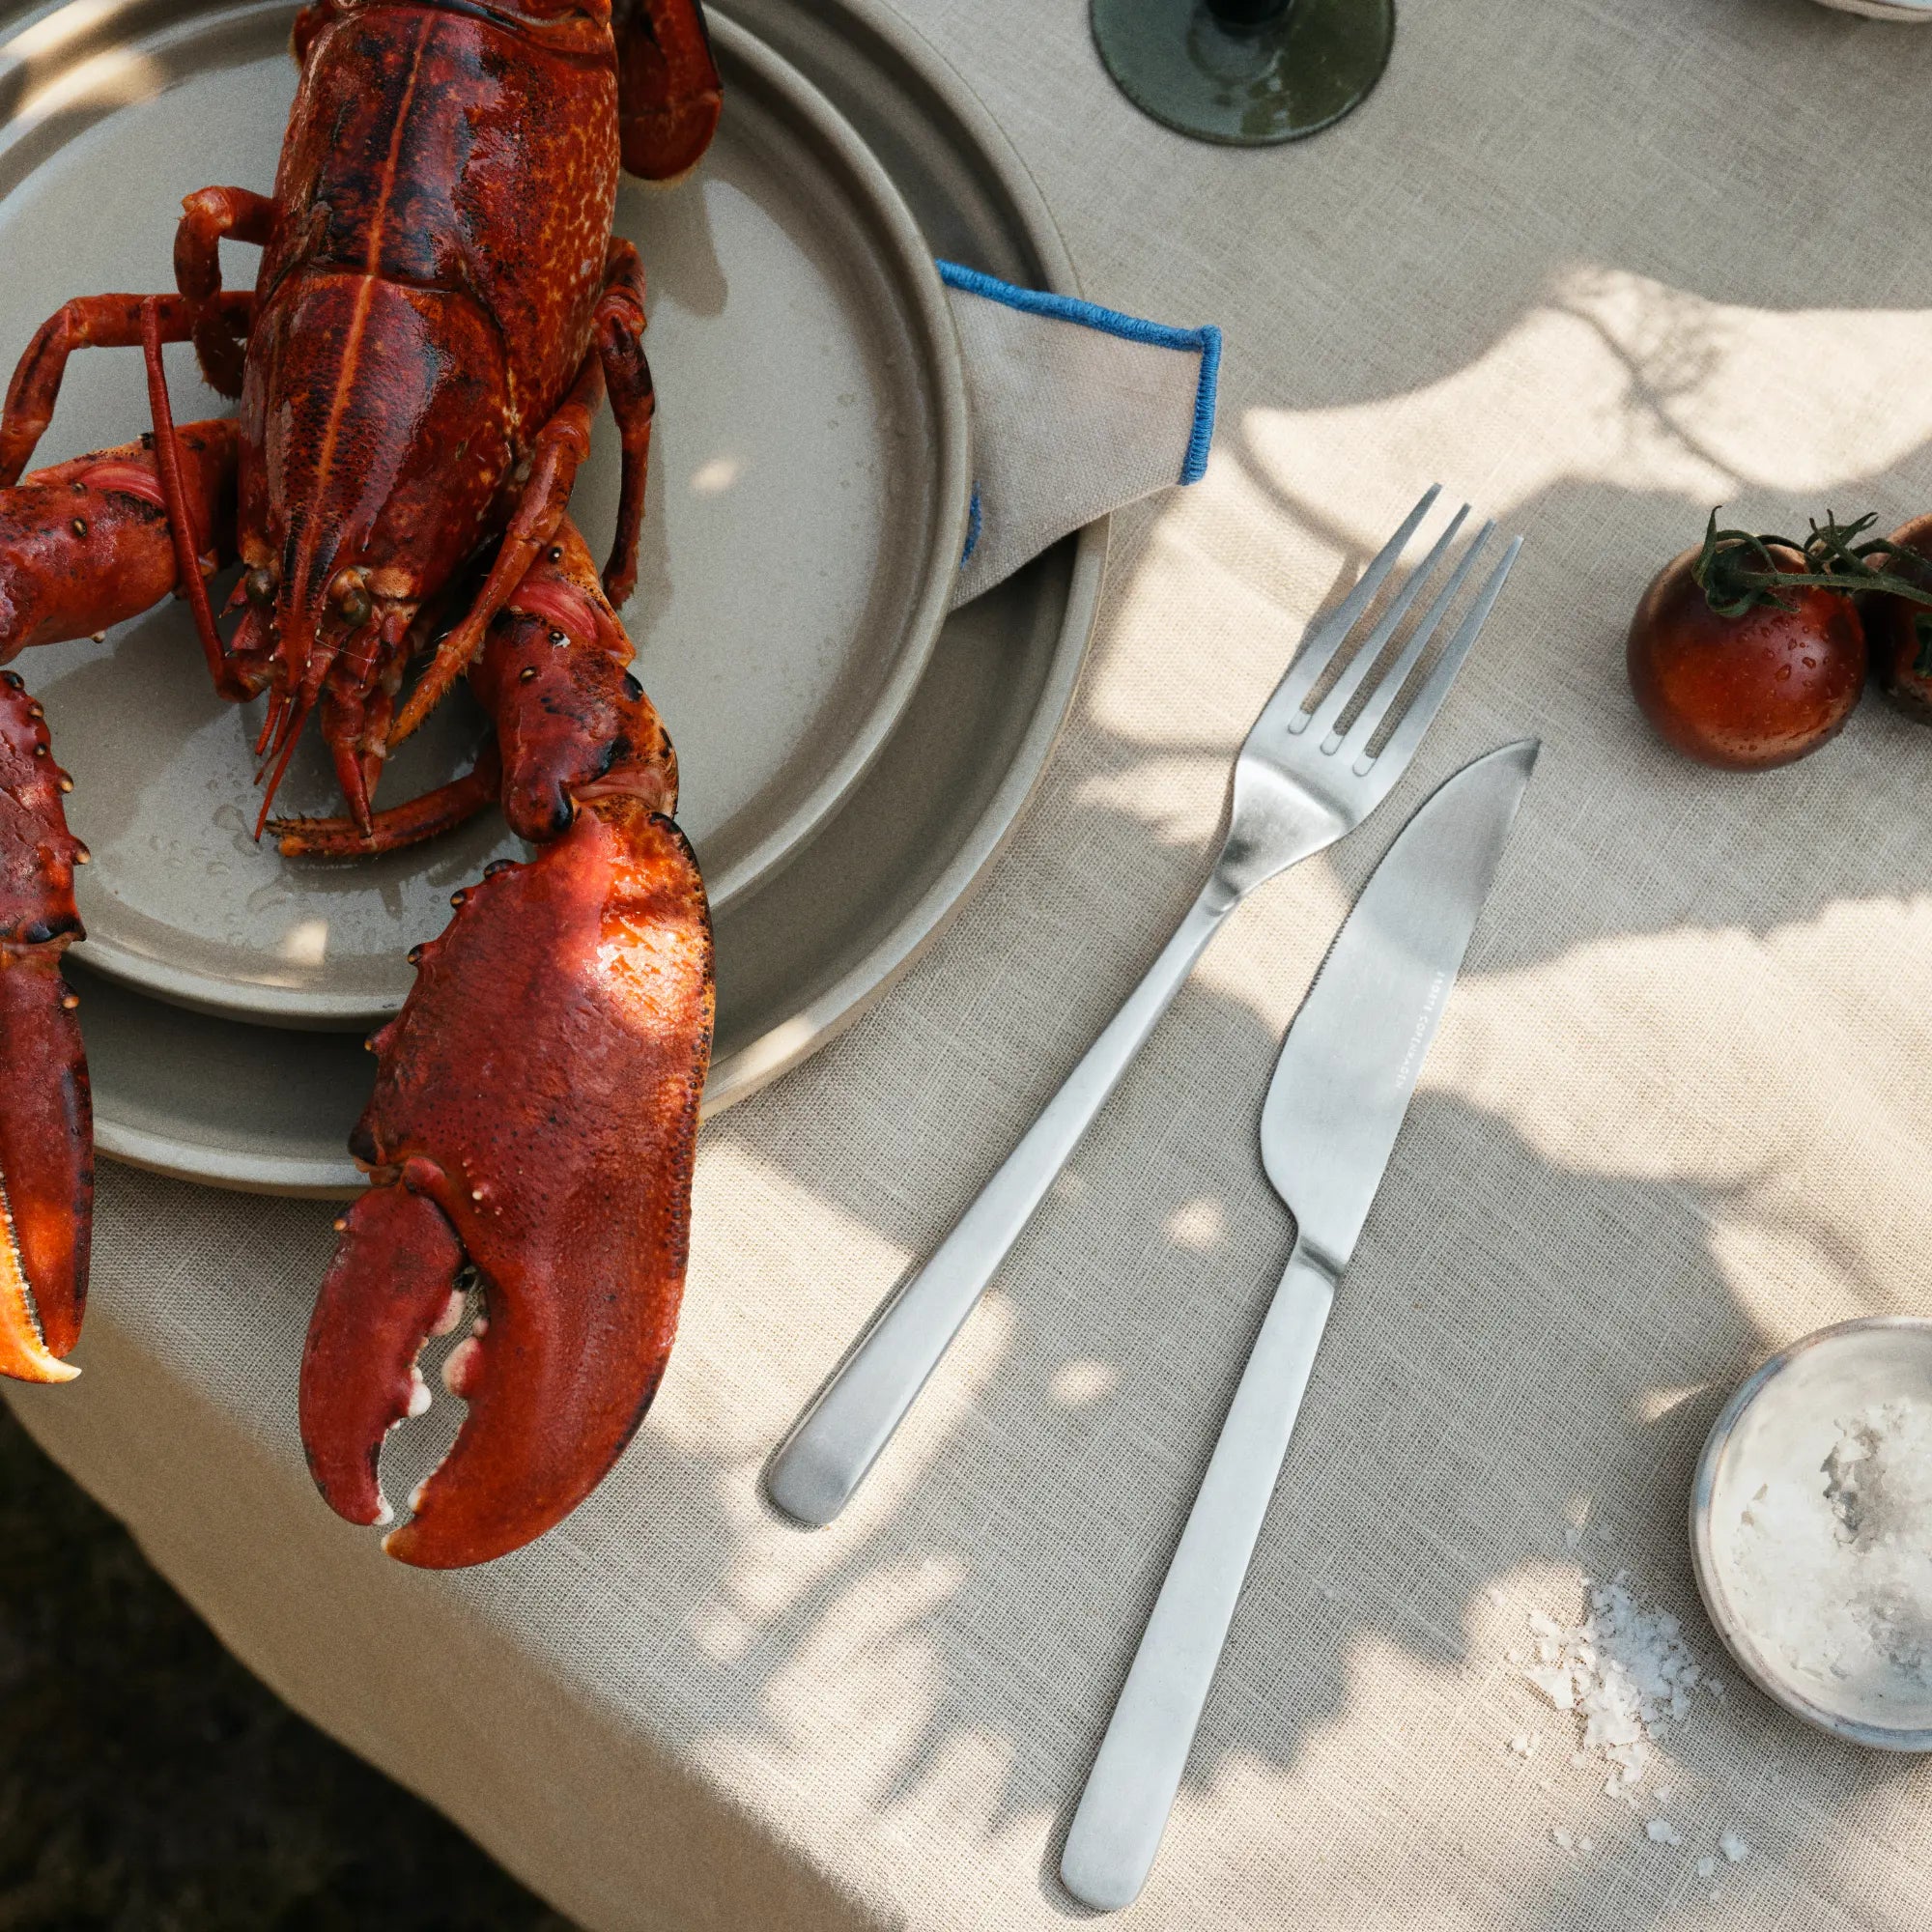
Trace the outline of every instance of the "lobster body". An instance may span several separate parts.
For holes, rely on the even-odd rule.
[[[349,859],[429,838],[496,802],[537,854],[462,894],[448,933],[411,952],[419,979],[399,1018],[377,1036],[378,1089],[351,1144],[372,1185],[344,1218],[304,1356],[300,1423],[312,1472],[328,1502],[354,1522],[387,1520],[376,1470],[384,1435],[429,1400],[415,1352],[480,1302],[444,1376],[470,1414],[387,1547],[406,1561],[439,1568],[488,1560],[547,1530],[597,1483],[639,1421],[663,1372],[683,1292],[695,1122],[711,1043],[709,919],[696,862],[675,824],[676,758],[638,680],[618,611],[634,583],[652,410],[639,259],[612,231],[619,169],[668,180],[702,156],[720,101],[698,0],[312,0],[294,29],[300,79],[272,194],[213,185],[185,197],[171,295],[80,297],[45,324],[16,368],[0,419],[0,666],[25,647],[104,628],[172,591],[186,598],[215,688],[236,700],[267,692],[262,822],[306,719],[315,712],[348,807],[344,817],[274,822],[285,855]],[[80,933],[69,877],[86,852],[70,836],[43,709],[7,670],[0,700],[0,1375],[61,1380],[81,1321],[92,1171],[85,1064],[59,955]],[[142,348],[155,430],[141,441],[20,478],[78,347]],[[385,753],[464,673],[495,727],[472,770],[416,800],[374,809]],[[571,484],[607,399],[623,446],[616,541],[601,574],[567,512]],[[175,427],[160,351],[185,340],[239,420]],[[253,292],[222,288],[223,240],[263,247]],[[236,560],[243,566],[220,633],[204,579]]]
[[[240,535],[242,560],[279,572],[283,634],[319,622],[329,583],[344,566],[366,569],[378,597],[411,606],[440,587],[508,518],[517,472],[585,358],[611,230],[618,172],[616,70],[609,24],[512,25],[479,13],[407,0],[329,0],[301,16],[302,74],[276,182],[274,220],[261,267],[242,393]]]

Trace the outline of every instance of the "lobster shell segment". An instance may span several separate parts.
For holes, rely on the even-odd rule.
[[[708,910],[691,848],[669,819],[630,797],[599,800],[529,863],[502,868],[464,895],[446,935],[419,950],[419,978],[401,1015],[376,1037],[378,1084],[352,1144],[378,1184],[350,1213],[312,1321],[301,1376],[301,1428],[312,1472],[329,1504],[354,1522],[385,1520],[374,1470],[384,1433],[422,1405],[415,1354],[471,1266],[485,1315],[444,1370],[469,1410],[449,1456],[412,1499],[412,1517],[384,1540],[390,1555],[426,1568],[463,1567],[506,1553],[554,1526],[599,1482],[638,1429],[663,1374],[676,1326],[686,1266],[694,1140],[712,1031],[712,960]]]

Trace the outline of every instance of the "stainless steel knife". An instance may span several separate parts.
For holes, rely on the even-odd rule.
[[[1371,1207],[1537,757],[1538,744],[1524,740],[1483,755],[1449,780],[1422,806],[1389,848],[1347,919],[1285,1040],[1261,1118],[1262,1153],[1268,1179],[1296,1217],[1294,1247],[1241,1379],[1076,1811],[1061,1860],[1062,1880],[1078,1900],[1102,1911],[1122,1908],[1137,1896],[1152,1865],[1314,1363],[1334,1294]]]

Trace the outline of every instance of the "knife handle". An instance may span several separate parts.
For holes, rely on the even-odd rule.
[[[1337,1285],[1337,1274],[1297,1243],[1251,1353],[1075,1812],[1060,1863],[1063,1881],[1076,1898],[1100,1911],[1122,1909],[1138,1895],[1151,1868],[1301,1404]]]
[[[838,1515],[872,1465],[1065,1165],[1177,993],[1215,930],[1239,897],[1217,869],[1134,991],[929,1260],[894,1293],[775,1452],[765,1473],[766,1492],[780,1509],[801,1522],[821,1526]]]

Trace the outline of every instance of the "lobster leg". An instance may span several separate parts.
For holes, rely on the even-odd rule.
[[[601,358],[593,352],[584,361],[568,396],[536,439],[527,483],[485,582],[467,613],[443,639],[396,718],[387,740],[391,749],[412,734],[475,656],[491,623],[543,550],[551,544],[564,517],[576,472],[588,448],[591,421],[605,391]]]
[[[223,237],[261,246],[268,242],[276,207],[272,199],[243,188],[210,186],[185,197],[173,251],[179,291],[196,306],[191,331],[200,366],[209,384],[225,397],[239,398],[242,386],[243,357],[240,341],[226,325],[217,301],[222,293],[219,243]]]
[[[469,1263],[487,1315],[445,1365],[445,1382],[470,1406],[450,1456],[412,1497],[413,1519],[384,1541],[392,1556],[432,1569],[480,1563],[521,1546],[558,1522],[603,1477],[640,1423],[668,1358],[685,1275],[694,1138],[712,1026],[710,926],[695,861],[672,821],[630,796],[597,800],[529,864],[502,866],[466,894],[446,934],[417,951],[418,980],[400,1016],[372,1041],[380,1058],[376,1091],[350,1144],[376,1184],[350,1211],[316,1307],[301,1368],[300,1423],[312,1472],[330,1506],[355,1523],[386,1520],[376,1465],[384,1431],[422,1406],[414,1357]]]
[[[537,437],[528,482],[483,587],[465,618],[448,633],[397,717],[387,739],[391,749],[412,732],[473,659],[496,616],[562,525],[578,468],[588,449],[590,427],[599,404],[608,393],[621,434],[623,453],[616,538],[603,577],[609,601],[620,606],[635,588],[638,535],[643,512],[654,391],[641,339],[645,325],[643,272],[636,248],[617,239],[607,251],[605,286],[594,313],[593,346],[564,402]]]
[[[0,491],[0,665],[31,646],[85,636],[135,616],[180,587],[179,560],[165,508],[157,456],[151,438],[36,471],[11,489]],[[197,560],[197,572],[217,570],[233,559],[237,430],[230,420],[213,420],[186,425],[177,433],[182,479],[208,548]],[[221,679],[240,696],[258,687],[267,670],[230,661]]]
[[[500,798],[507,820],[520,837],[540,844],[568,830],[580,801],[629,792],[668,814],[676,808],[676,758],[658,715],[628,667],[634,653],[579,530],[568,517],[493,622],[469,674],[470,686],[497,727],[471,772],[417,799],[377,813],[366,832],[348,817],[271,820],[284,856],[348,857],[387,851],[436,836]]]
[[[451,1455],[413,1499],[414,1519],[387,1539],[389,1553],[427,1568],[479,1563],[542,1534],[595,1487],[640,1422],[667,1361],[683,1287],[696,1110],[708,1062],[712,1017],[711,937],[702,888],[689,847],[667,814],[676,801],[675,762],[658,718],[626,668],[631,652],[581,534],[566,521],[494,624],[469,678],[496,724],[505,815],[542,849],[528,865],[500,864],[466,894],[446,934],[412,952],[419,979],[399,1019],[377,1036],[378,1086],[351,1145],[377,1183],[349,1213],[315,1312],[301,1372],[301,1422],[311,1468],[326,1499],[352,1522],[388,1521],[376,1468],[384,1433],[427,1403],[414,1358],[425,1338],[451,1325],[463,1265],[473,1266],[487,1313],[444,1367],[445,1383],[470,1406]]]
[[[432,838],[462,824],[496,801],[500,789],[500,760],[493,740],[483,747],[471,771],[403,805],[374,812],[366,829],[348,817],[269,819],[268,826],[284,857],[358,858],[392,851]]]
[[[93,1173],[88,1080],[73,996],[60,975],[60,954],[82,932],[72,894],[72,867],[88,856],[68,829],[62,799],[72,783],[53,760],[43,714],[16,670],[0,671],[0,1374],[40,1381],[63,1380],[75,1373],[60,1361],[77,1339],[86,1292]],[[177,560],[154,449],[138,442],[43,469],[0,494],[0,665],[27,647],[88,634],[136,614],[175,587]],[[220,421],[191,425],[181,433],[183,469],[218,564],[233,554],[235,428]]]
[[[188,340],[201,306],[179,296],[103,296],[72,299],[44,324],[16,367],[0,418],[0,487],[15,482],[50,420],[69,356],[76,347],[142,347],[154,419],[158,476],[178,561],[179,580],[187,596],[212,677],[220,688],[226,663],[201,574],[195,565],[201,547],[169,403],[160,354],[163,343]],[[254,298],[246,293],[217,297],[216,320],[232,332],[245,332]]]
[[[152,304],[156,330],[160,343],[188,341],[199,305],[180,294],[150,297],[109,295],[72,299],[43,325],[14,370],[0,417],[0,488],[17,482],[50,421],[69,357],[77,348],[144,347],[144,312]],[[214,305],[217,318],[231,333],[245,334],[252,312],[253,293],[235,292],[219,295]]]
[[[612,21],[618,58],[620,136],[623,164],[630,173],[661,184],[677,180],[696,166],[712,140],[720,115],[721,88],[699,0],[614,0]]]
[[[611,604],[621,607],[635,589],[639,534],[643,514],[650,435],[655,406],[654,386],[642,344],[645,319],[643,269],[636,247],[625,239],[611,242],[607,262],[607,282],[594,318],[594,337],[613,414],[621,434],[622,463],[615,540],[604,573],[604,586]]]

